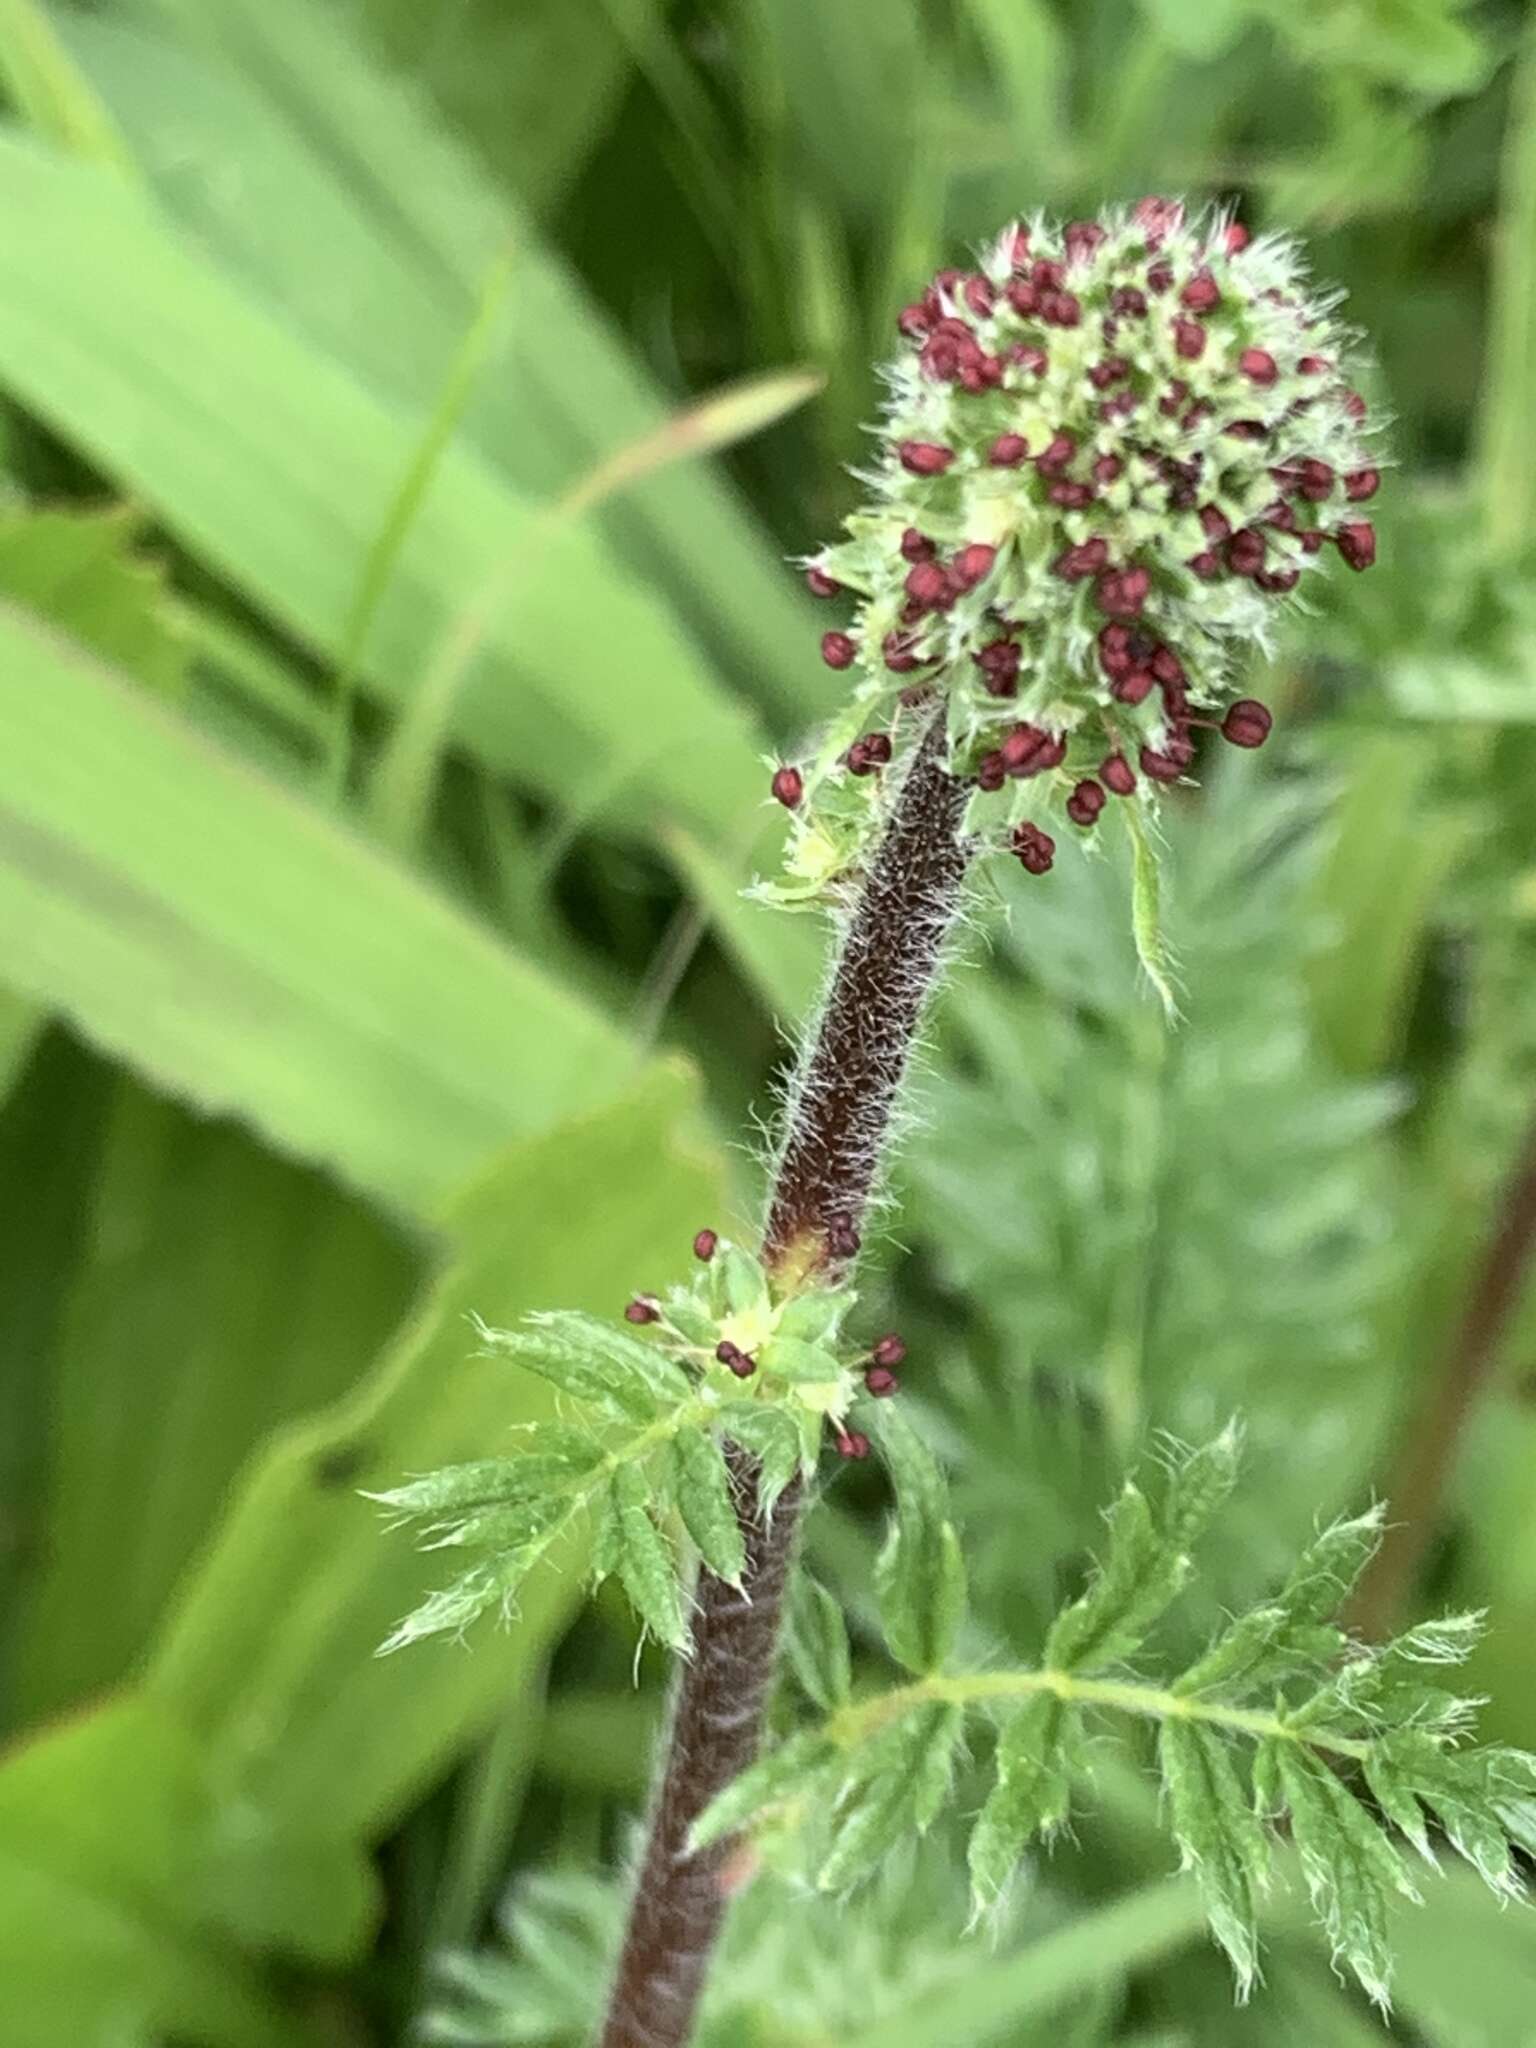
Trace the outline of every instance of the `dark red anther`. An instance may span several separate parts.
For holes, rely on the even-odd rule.
[[[712,1260],[718,1246],[718,1235],[714,1230],[706,1228],[700,1230],[693,1239],[692,1248],[695,1257],[702,1262],[707,1263]]]
[[[1349,390],[1344,395],[1344,409],[1353,418],[1358,421],[1364,420],[1368,413],[1367,402],[1359,391]]]
[[[991,466],[1010,468],[1017,466],[1024,461],[1029,452],[1027,439],[1020,434],[1006,433],[996,437],[989,450],[988,461]]]
[[[1127,797],[1133,794],[1136,786],[1135,774],[1123,754],[1117,752],[1108,756],[1099,764],[1098,774],[1104,785],[1114,794],[1121,797]]]
[[[1031,344],[1018,343],[1011,346],[1008,351],[1008,357],[1026,371],[1037,376],[1044,374],[1050,364],[1047,350]]]
[[[994,304],[993,288],[984,275],[974,273],[965,279],[962,294],[971,311],[979,318],[985,318],[991,314]]]
[[[1160,684],[1166,686],[1182,685],[1186,679],[1184,667],[1173,649],[1165,644],[1159,644],[1153,653],[1150,664],[1153,675]]]
[[[960,374],[965,355],[963,345],[950,335],[935,333],[922,347],[919,360],[922,372],[935,382],[952,382]],[[976,353],[973,343],[970,352]]]
[[[884,1335],[871,1347],[870,1358],[872,1363],[889,1369],[899,1367],[907,1358],[907,1348],[904,1341],[898,1333],[890,1332]]]
[[[1223,428],[1223,432],[1227,437],[1246,442],[1253,442],[1263,440],[1267,434],[1263,421],[1251,419],[1239,419],[1229,423]]]
[[[1233,703],[1226,712],[1220,728],[1224,738],[1235,745],[1245,748],[1256,748],[1262,745],[1270,733],[1273,721],[1269,710],[1260,701],[1245,699]]]
[[[847,758],[850,769],[855,775],[865,775],[889,764],[892,757],[892,743],[888,733],[872,732],[855,741],[849,748]]]
[[[1267,543],[1262,533],[1254,528],[1246,527],[1237,530],[1227,543],[1227,562],[1231,570],[1238,575],[1251,576],[1264,566]]]
[[[1039,727],[1025,723],[1014,727],[1003,738],[998,753],[1006,771],[1012,775],[1024,775],[1033,771],[1038,756],[1050,746],[1050,736]]]
[[[928,335],[932,317],[923,303],[913,303],[904,307],[898,316],[897,325],[902,335],[910,340],[921,341]]]
[[[900,551],[904,559],[913,563],[931,559],[936,553],[935,543],[917,529],[909,526],[904,530],[900,543]]]
[[[1011,847],[1027,872],[1038,876],[1048,872],[1054,863],[1055,841],[1031,822],[1026,821],[1015,828]]]
[[[1075,824],[1084,828],[1090,827],[1097,821],[1106,800],[1103,788],[1095,779],[1085,778],[1077,783],[1067,800],[1065,807],[1068,818]]]
[[[1142,771],[1155,782],[1172,783],[1180,779],[1188,762],[1177,758],[1172,750],[1162,751],[1144,745],[1140,750],[1139,758]]]
[[[1368,500],[1375,495],[1380,483],[1379,472],[1371,467],[1347,474],[1344,480],[1346,495],[1349,500],[1356,502]]]
[[[1163,417],[1172,418],[1179,414],[1189,396],[1189,386],[1181,379],[1174,379],[1159,400],[1158,407],[1159,412]]]
[[[1074,221],[1066,225],[1063,232],[1063,238],[1069,262],[1089,260],[1106,239],[1106,230],[1096,222],[1086,221]]]
[[[953,593],[947,571],[935,560],[919,560],[909,571],[904,582],[904,588],[908,596],[925,610],[946,608],[953,600]]]
[[[899,1391],[900,1381],[895,1373],[886,1368],[876,1365],[868,1368],[864,1376],[864,1384],[867,1393],[876,1398],[886,1398],[894,1395]]]
[[[956,553],[951,566],[951,574],[963,590],[971,589],[984,580],[991,571],[996,559],[997,548],[985,543],[971,543]]]
[[[1216,581],[1222,575],[1222,565],[1219,557],[1213,550],[1205,550],[1188,559],[1187,565],[1202,581]]]
[[[1110,694],[1116,701],[1133,706],[1142,702],[1151,694],[1155,680],[1149,668],[1134,667],[1126,673],[1114,679],[1110,685]]]
[[[1110,303],[1113,313],[1121,317],[1130,318],[1144,317],[1147,310],[1146,297],[1141,291],[1133,287],[1119,286],[1112,291]]]
[[[834,1437],[834,1446],[839,1456],[852,1461],[862,1461],[869,1456],[871,1447],[869,1437],[858,1430],[839,1429]]]
[[[1041,294],[1033,283],[1024,278],[1013,278],[1006,288],[1005,296],[1013,310],[1022,318],[1032,318],[1039,313]]]
[[[1112,622],[1102,627],[1097,637],[1100,666],[1112,680],[1129,673],[1136,662],[1131,650],[1131,630],[1122,623]]]
[[[1151,583],[1149,572],[1143,567],[1136,565],[1114,572],[1108,572],[1100,576],[1095,587],[1095,599],[1105,613],[1132,616],[1139,614],[1150,591]]]
[[[1094,492],[1091,486],[1085,483],[1058,478],[1049,486],[1048,495],[1051,502],[1062,508],[1076,510],[1084,509],[1093,502]]]
[[[1372,566],[1376,558],[1376,534],[1372,524],[1365,521],[1345,522],[1333,535],[1343,561],[1353,570],[1362,571]]]
[[[1192,313],[1202,314],[1211,310],[1221,302],[1221,292],[1209,269],[1202,269],[1187,283],[1180,295],[1181,304]]]
[[[1287,594],[1297,586],[1300,573],[1295,567],[1259,571],[1253,578],[1255,586],[1269,594]]]
[[[1297,368],[1304,375],[1321,375],[1327,373],[1332,367],[1330,360],[1318,355],[1307,355],[1299,359]]]
[[[1037,258],[1032,265],[1030,274],[1033,282],[1043,292],[1054,290],[1062,285],[1065,273],[1064,267],[1060,262],[1047,258]]]
[[[1238,360],[1239,368],[1250,381],[1261,387],[1271,386],[1278,380],[1278,367],[1271,353],[1256,347],[1248,347],[1241,352]]]
[[[1149,267],[1146,280],[1149,290],[1159,296],[1165,294],[1173,285],[1174,275],[1171,265],[1164,261],[1160,261]]]
[[[1098,574],[1108,562],[1108,545],[1102,538],[1095,536],[1084,542],[1067,548],[1052,563],[1052,572],[1068,581],[1079,581]]]
[[[1196,320],[1180,317],[1173,322],[1174,349],[1181,359],[1192,361],[1200,359],[1205,351],[1207,340],[1207,332]]]
[[[820,643],[822,659],[830,667],[836,670],[846,670],[855,660],[857,650],[854,641],[846,633],[834,630],[824,634]]]
[[[804,782],[800,771],[792,766],[783,766],[776,771],[771,781],[771,793],[778,802],[790,809],[798,807],[804,795]]]
[[[756,1361],[728,1339],[722,1339],[716,1346],[714,1354],[717,1361],[725,1365],[739,1378],[749,1378],[756,1370]]]
[[[902,465],[909,473],[924,477],[931,477],[944,473],[954,460],[954,450],[940,444],[920,441],[905,441],[899,445],[898,456]]]
[[[1007,237],[1004,246],[1004,252],[1011,267],[1020,268],[1028,259],[1030,251],[1030,234],[1021,224],[1015,223],[1007,232]]]
[[[637,1296],[630,1300],[624,1311],[625,1320],[634,1325],[652,1324],[660,1320],[661,1314],[659,1306],[651,1297]]]
[[[987,643],[974,654],[973,658],[982,670],[989,690],[996,695],[1010,694],[1021,663],[1022,651],[1018,643],[1006,638],[997,638]]]
[[[1320,552],[1327,536],[1321,529],[1301,529],[1295,537],[1305,553],[1315,555]]]
[[[806,582],[811,594],[818,598],[829,599],[842,594],[843,586],[819,567],[812,565],[806,569]]]
[[[1208,538],[1219,541],[1227,538],[1232,531],[1229,519],[1215,504],[1208,503],[1200,508],[1199,517],[1204,532]]]
[[[1152,194],[1138,201],[1133,210],[1133,220],[1143,229],[1147,248],[1153,250],[1159,248],[1169,233],[1175,232],[1184,221],[1184,208],[1181,202]]]
[[[984,792],[990,793],[1001,789],[1006,779],[1007,772],[1002,753],[998,751],[991,751],[981,757],[977,765],[976,778],[978,787]]]
[[[885,635],[882,644],[882,650],[885,666],[892,672],[898,674],[910,673],[922,664],[922,657],[917,650],[917,641],[911,633],[894,630]]]
[[[1282,500],[1270,506],[1262,515],[1263,523],[1271,528],[1293,534],[1298,524],[1297,516],[1293,507]]]
[[[857,1255],[861,1247],[861,1239],[851,1216],[844,1211],[829,1217],[826,1228],[825,1243],[828,1256],[841,1260],[851,1259]]]
[[[1043,295],[1040,312],[1041,318],[1049,324],[1063,328],[1074,328],[1082,322],[1082,304],[1075,294],[1065,291],[1054,291]]]
[[[1251,238],[1249,230],[1240,223],[1233,221],[1226,226],[1223,236],[1224,246],[1228,255],[1236,255],[1246,248]]]
[[[1119,456],[1107,453],[1097,457],[1092,466],[1092,475],[1095,483],[1102,487],[1106,487],[1116,481],[1123,472],[1123,464]]]
[[[1038,469],[1048,473],[1063,470],[1076,454],[1077,443],[1072,435],[1060,430],[1055,434],[1036,460]]]

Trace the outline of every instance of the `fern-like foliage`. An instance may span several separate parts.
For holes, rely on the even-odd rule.
[[[1334,1955],[1384,2005],[1391,1972],[1386,1919],[1393,1894],[1417,1897],[1406,1849],[1432,1864],[1441,1837],[1500,1894],[1518,1890],[1513,1849],[1536,1853],[1536,1757],[1470,1742],[1471,1705],[1438,1681],[1465,1658],[1477,1635],[1476,1617],[1453,1617],[1420,1626],[1382,1647],[1351,1644],[1334,1617],[1381,1534],[1379,1510],[1333,1523],[1314,1536],[1272,1598],[1222,1623],[1194,1659],[1169,1669],[1156,1658],[1156,1629],[1192,1580],[1196,1545],[1235,1482],[1241,1445],[1235,1428],[1197,1450],[1168,1446],[1156,1488],[1128,1482],[1109,1511],[1102,1553],[1082,1595],[1056,1615],[1033,1668],[964,1670],[950,1661],[962,1630],[965,1586],[939,1476],[903,1417],[884,1417],[880,1434],[895,1477],[899,1507],[880,1570],[880,1611],[889,1648],[910,1681],[864,1699],[849,1694],[846,1653],[825,1606],[818,1606],[814,1683],[823,1717],[792,1732],[713,1803],[694,1832],[700,1844],[749,1827],[775,1856],[806,1866],[820,1890],[840,1894],[870,1876],[897,1845],[928,1828],[949,1803],[952,1773],[969,1742],[991,1730],[992,1785],[969,1837],[970,1878],[977,1912],[995,1911],[1030,1843],[1063,1828],[1088,1767],[1094,1728],[1107,1716],[1152,1726],[1170,1833],[1203,1891],[1211,1926],[1246,1994],[1259,1970],[1258,1911],[1283,1827],[1294,1843],[1314,1907]],[[802,1637],[796,1667],[814,1655]]]
[[[827,1420],[843,1415],[859,1385],[854,1365],[840,1350],[840,1326],[855,1297],[850,1289],[776,1294],[759,1260],[721,1240],[694,1284],[645,1303],[646,1337],[575,1311],[538,1314],[515,1332],[478,1327],[484,1353],[509,1359],[543,1377],[562,1397],[562,1418],[522,1428],[514,1454],[438,1470],[371,1498],[420,1530],[425,1548],[471,1553],[475,1561],[403,1619],[380,1649],[386,1654],[430,1635],[458,1635],[488,1610],[509,1617],[525,1577],[565,1538],[585,1529],[591,1581],[617,1578],[646,1630],[679,1654],[688,1650],[687,1606],[677,1547],[679,1525],[711,1571],[738,1584],[746,1548],[725,1443],[740,1444],[754,1460],[758,1498],[768,1512],[794,1477],[815,1467]]]

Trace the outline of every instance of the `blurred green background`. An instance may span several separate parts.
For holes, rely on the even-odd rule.
[[[1025,1658],[1095,1535],[1097,1507],[1148,1432],[1247,1416],[1254,1451],[1207,1608],[1254,1598],[1316,1518],[1390,1489],[1403,1520],[1357,1619],[1486,1604],[1494,1624],[1476,1674],[1499,1736],[1536,1736],[1536,88],[1536,22],[1509,0],[640,0],[0,0],[0,2022],[2,2048],[359,2048],[407,2040],[576,2043],[592,2007],[664,1678],[605,1599],[578,1613],[571,1573],[539,1580],[513,1629],[379,1663],[372,1649],[435,1574],[357,1492],[493,1445],[541,1400],[531,1381],[472,1357],[466,1318],[555,1304],[605,1310],[678,1274],[701,1222],[750,1227],[758,1167],[739,1142],[815,982],[817,933],[737,899],[774,842],[760,764],[830,703],[813,612],[785,561],[836,525],[898,307],[931,269],[1020,210],[1077,211],[1163,189],[1236,202],[1249,226],[1298,229],[1373,338],[1397,467],[1380,497],[1383,566],[1333,594],[1251,686],[1284,711],[1262,758],[1210,762],[1170,812],[1171,911],[1188,1021],[1170,1033],[1135,976],[1120,862],[1064,857],[1046,883],[1007,879],[942,1015],[867,1308],[909,1333],[909,1395],[949,1459],[991,1640]],[[971,1942],[942,1842],[873,1899],[834,1914],[762,1885],[735,1929],[708,2023],[711,2048],[1366,2042],[1387,2038],[1277,1896],[1268,1989],[1239,2012],[1125,1750],[1105,1747],[1097,1805],[1028,1879],[1002,1938]],[[1444,1880],[1405,1930],[1395,2038],[1433,2048],[1536,2044],[1536,1921]],[[860,1628],[881,1483],[863,1471],[830,1492],[810,1546]],[[509,1880],[519,1924],[490,1930]]]

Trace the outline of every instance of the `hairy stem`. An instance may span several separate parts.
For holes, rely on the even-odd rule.
[[[858,1229],[888,1144],[895,1104],[958,903],[969,854],[962,826],[969,790],[945,769],[943,709],[935,714],[907,772],[843,937],[826,999],[793,1089],[764,1232],[763,1257],[772,1270],[800,1285],[835,1276],[856,1251]],[[748,1559],[739,1591],[701,1568],[691,1637],[600,2048],[681,2048],[690,2038],[704,1979],[731,1889],[732,1842],[721,1842],[690,1856],[686,1846],[691,1825],[718,1792],[755,1759],[777,1654],[781,1612],[803,1504],[799,1487],[788,1489],[767,1521],[760,1512],[754,1463],[735,1445],[727,1450]]]
[[[1536,1123],[1533,1119],[1506,1184],[1462,1314],[1407,1429],[1385,1494],[1393,1514],[1382,1544],[1363,1576],[1347,1615],[1352,1626],[1370,1640],[1388,1635],[1413,1585],[1460,1448],[1463,1431],[1486,1384],[1536,1253]]]

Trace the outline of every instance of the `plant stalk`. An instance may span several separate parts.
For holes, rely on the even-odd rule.
[[[836,1281],[857,1251],[857,1233],[891,1137],[896,1102],[959,903],[970,852],[962,827],[970,788],[946,770],[943,706],[938,707],[906,773],[841,942],[825,1001],[793,1086],[767,1213],[762,1254],[769,1269],[799,1285]],[[691,1825],[718,1792],[755,1759],[777,1657],[782,1607],[804,1502],[799,1484],[786,1489],[769,1520],[760,1512],[756,1464],[739,1446],[726,1448],[748,1559],[740,1589],[700,1568],[691,1634],[600,2048],[685,2048],[739,1864],[731,1840],[688,1854]]]

